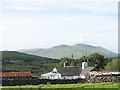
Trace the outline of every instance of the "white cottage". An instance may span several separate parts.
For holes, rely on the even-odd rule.
[[[80,74],[80,78],[84,79],[89,78],[90,78],[90,72],[95,68],[93,67],[87,67],[83,69],[82,70]]]
[[[86,79],[84,78],[89,78],[90,76],[89,72],[95,68],[93,67],[88,67],[88,66],[87,62],[83,62],[82,65],[82,69],[81,67],[73,66],[66,66],[64,64],[64,67],[59,68],[61,67],[57,68],[59,67],[54,68],[51,72],[43,74],[41,76],[42,79],[76,79],[81,78]]]

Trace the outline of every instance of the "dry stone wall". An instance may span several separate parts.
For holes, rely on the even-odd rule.
[[[34,78],[20,79],[6,79],[2,80],[2,86],[16,86],[20,85],[18,86],[25,85],[34,85],[47,84],[47,83],[52,84],[69,84],[84,83],[94,83],[109,82],[115,82],[120,83],[120,76],[104,76],[100,77],[96,77],[88,79],[89,80],[83,79],[78,79],[66,80],[62,80],[58,79],[60,80],[56,80],[42,79]]]
[[[120,76],[100,76],[102,77],[98,77],[90,78],[88,81],[88,83],[94,83],[107,82],[116,82],[120,83]]]

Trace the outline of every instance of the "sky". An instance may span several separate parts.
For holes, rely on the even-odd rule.
[[[80,43],[91,44],[89,45],[99,46],[103,47],[114,52],[118,52],[118,0],[0,0],[0,50],[18,50],[22,49],[43,48],[47,48],[58,45],[64,44],[71,45]]]

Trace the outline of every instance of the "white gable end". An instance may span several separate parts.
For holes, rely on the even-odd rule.
[[[57,72],[57,69],[55,68],[54,67],[53,72]]]

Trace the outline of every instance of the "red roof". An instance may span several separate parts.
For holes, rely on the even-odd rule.
[[[108,71],[101,71],[102,73],[106,73]]]
[[[31,72],[0,72],[0,77],[11,77],[24,76],[32,76]]]

